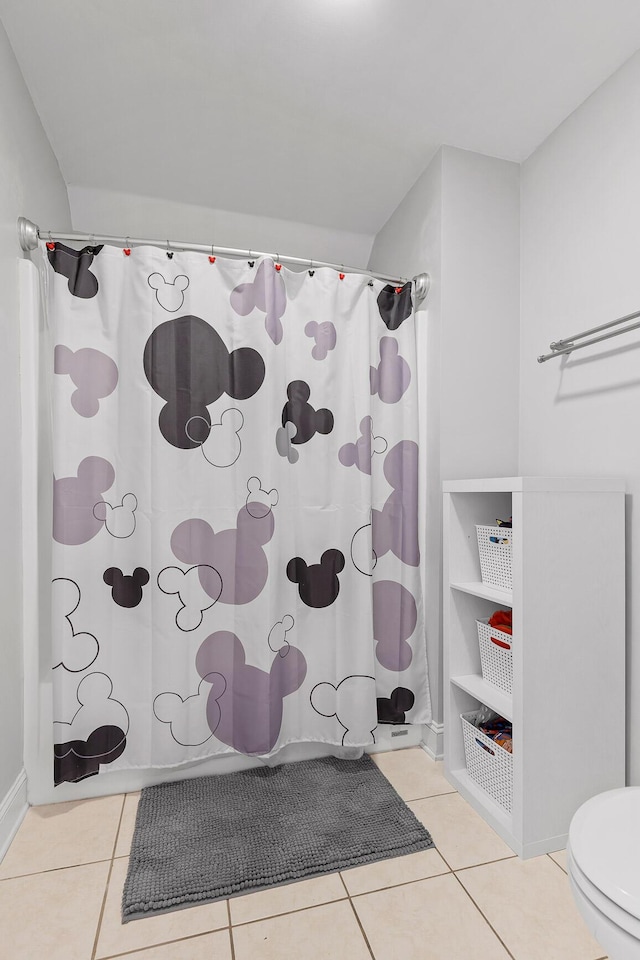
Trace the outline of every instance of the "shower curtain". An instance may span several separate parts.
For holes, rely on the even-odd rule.
[[[374,742],[380,724],[429,722],[431,717],[421,596],[416,345],[411,283],[400,288],[327,268],[294,272],[267,258],[250,262],[151,247],[90,246],[79,251],[52,241],[41,246],[43,282],[51,352],[53,477],[52,621],[55,783],[74,782],[107,770],[174,766],[225,752],[270,758],[290,742],[331,744],[355,754]]]

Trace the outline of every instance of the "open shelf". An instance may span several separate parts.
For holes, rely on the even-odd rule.
[[[513,717],[512,700],[511,696],[483,679],[480,675],[473,674],[465,676],[454,676],[450,677],[451,682],[499,714],[506,719],[511,721]]]
[[[475,581],[462,583],[458,582],[452,582],[449,586],[453,589],[481,598],[493,601],[499,604],[508,606],[512,606],[512,591],[505,591],[482,582]]]
[[[625,784],[625,623],[625,500],[622,480],[558,478],[501,478],[445,482],[443,512],[444,761],[446,778],[519,856],[526,858],[560,849],[565,845],[572,816],[589,797]],[[482,788],[474,760],[475,781],[468,773],[460,715],[477,710],[481,703],[512,723],[511,813]],[[499,608],[513,610],[512,681],[510,695],[482,678],[477,621],[485,621]],[[512,591],[482,583],[476,526],[513,516],[512,559]],[[585,736],[583,704],[596,703],[607,724],[592,724]],[[553,743],[553,732],[561,730],[561,743]]]

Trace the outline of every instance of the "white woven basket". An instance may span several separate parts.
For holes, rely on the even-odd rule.
[[[511,754],[480,731],[471,721],[477,717],[477,710],[466,714],[461,714],[466,765],[469,776],[497,802],[506,812],[511,812],[513,772],[513,758]]]
[[[486,680],[508,694],[512,693],[512,653],[513,639],[512,635],[488,625],[488,619],[477,620],[477,626],[482,676]]]
[[[477,536],[482,582],[510,592],[512,588],[512,541],[513,529],[496,526],[476,525]],[[493,536],[498,542],[490,541]]]

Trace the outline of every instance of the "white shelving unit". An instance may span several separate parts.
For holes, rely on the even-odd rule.
[[[565,847],[569,824],[577,808],[592,795],[625,785],[625,486],[622,480],[520,477],[444,482],[444,744],[446,777],[521,857],[528,858]],[[483,703],[513,723],[513,774],[511,811],[506,810],[469,776],[466,768],[460,714],[477,709]],[[476,621],[509,606],[513,612],[513,683],[511,696],[482,679]],[[513,515],[512,593],[482,583],[475,526]]]

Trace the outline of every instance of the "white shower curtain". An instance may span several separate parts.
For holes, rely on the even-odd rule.
[[[51,338],[54,482],[52,616],[55,783],[78,781],[105,770],[173,766],[223,752],[272,757],[287,743],[308,742],[360,748],[373,744],[380,724],[431,721],[420,572],[416,343],[411,284],[395,288],[363,276],[320,269],[294,273],[269,259],[250,262],[155,248],[87,247],[78,252],[60,243],[41,245],[47,317]]]

